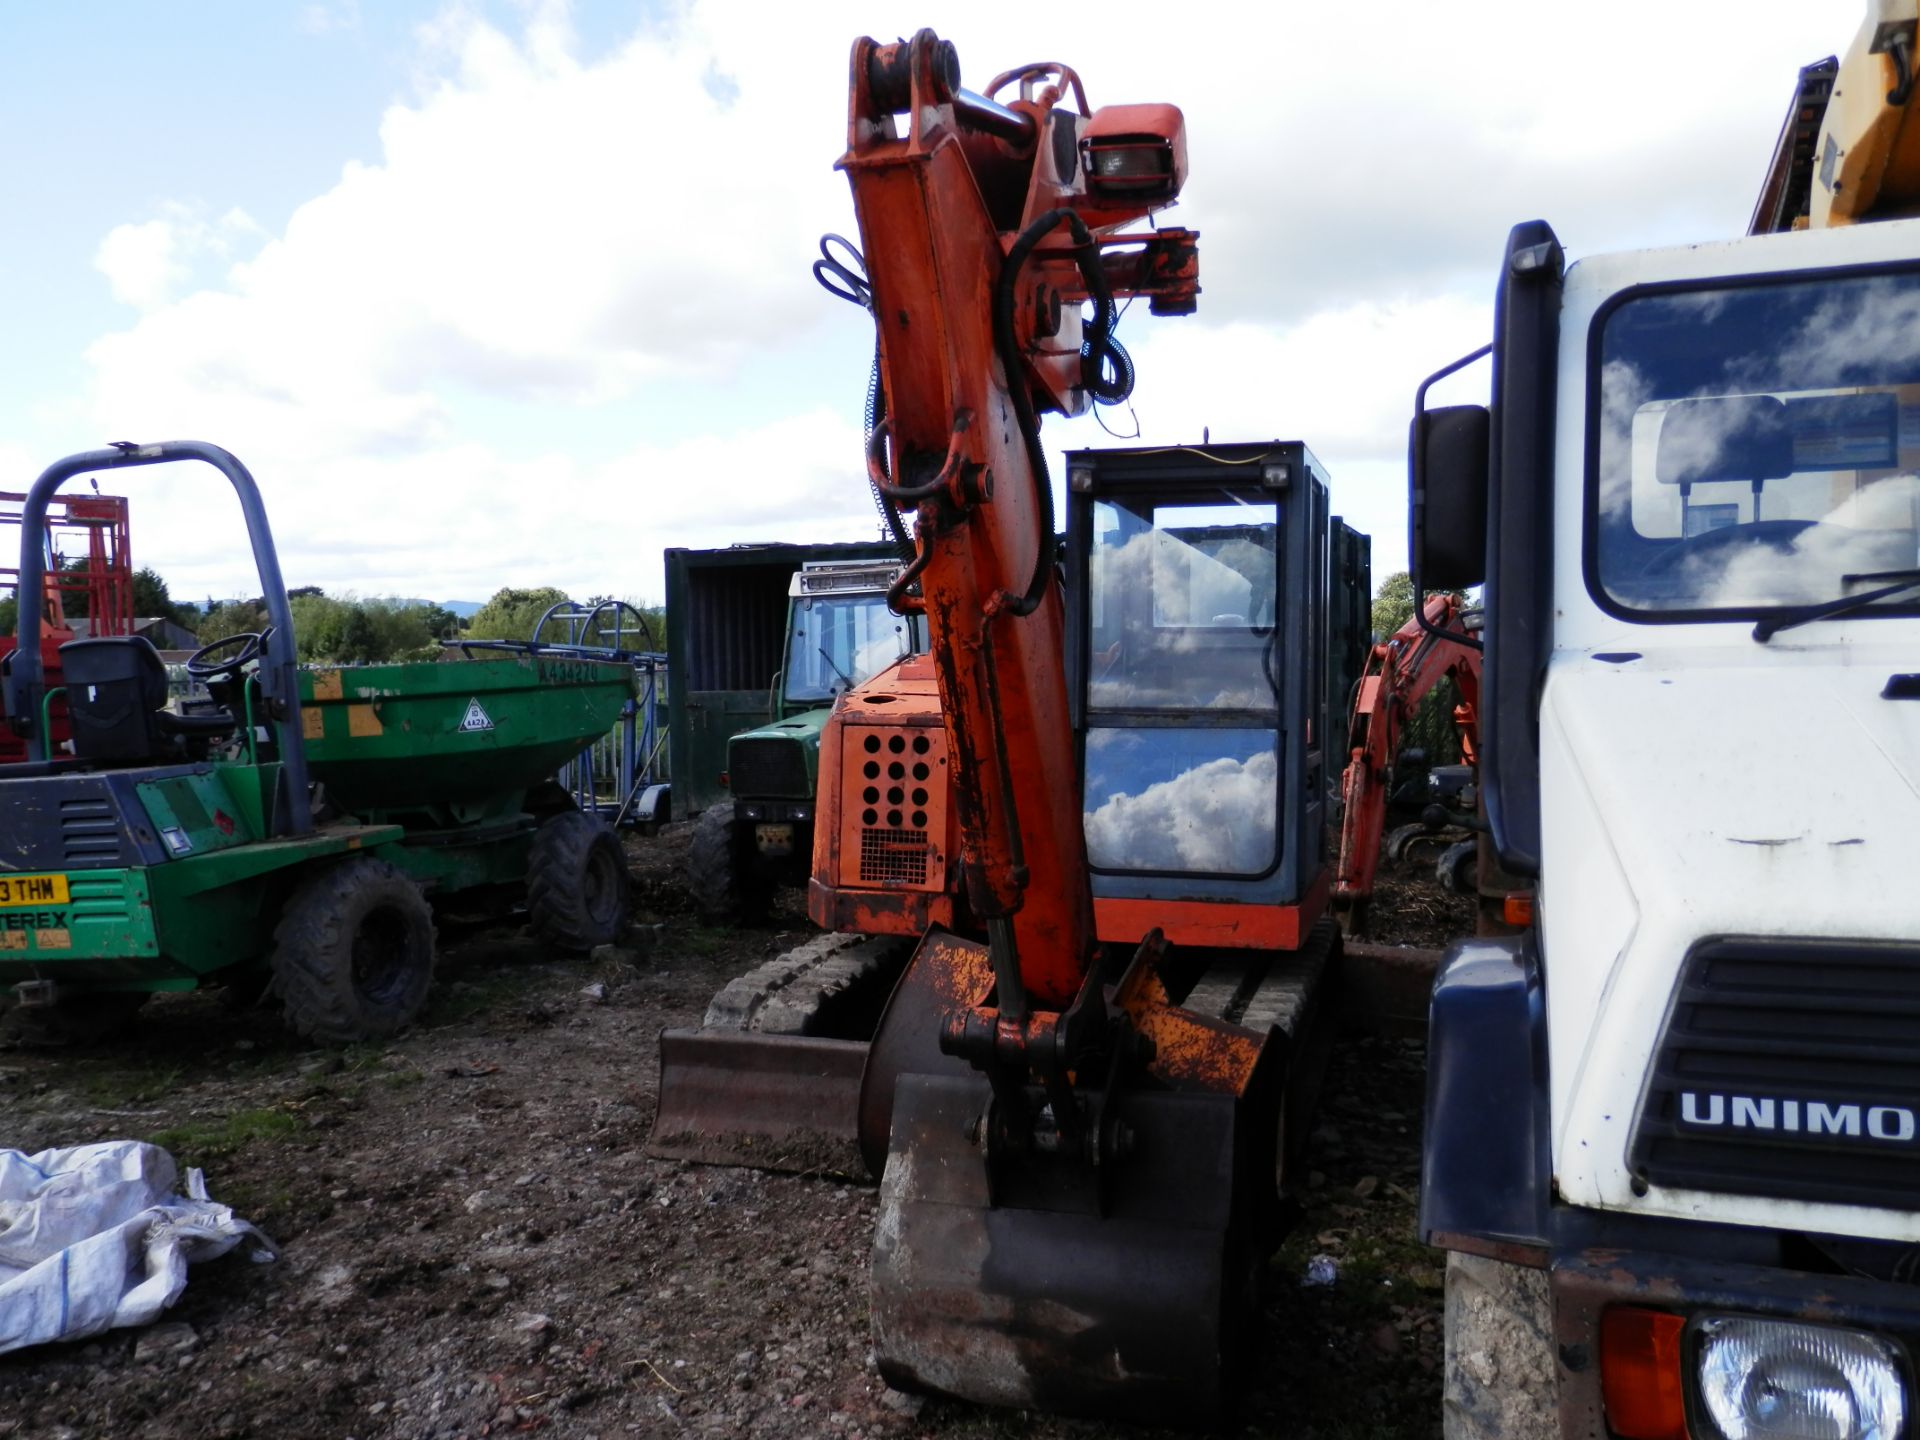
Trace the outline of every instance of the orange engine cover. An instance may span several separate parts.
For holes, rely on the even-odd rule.
[[[948,745],[931,660],[915,655],[839,699],[821,739],[813,876],[809,891],[809,914],[823,929],[918,936],[931,924],[953,925],[955,908],[948,887],[959,844],[950,793]]]

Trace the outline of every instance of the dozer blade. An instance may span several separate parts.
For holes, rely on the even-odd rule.
[[[1256,1225],[1244,1184],[1244,1121],[1232,1096],[1133,1092],[1118,1102],[1134,1145],[1103,1180],[1087,1165],[1039,1157],[989,1171],[978,1136],[990,1089],[979,1077],[902,1075],[896,1085],[892,1145],[882,1183],[870,1298],[879,1367],[890,1383],[984,1403],[1185,1426],[1209,1423],[1223,1411],[1255,1322]]]
[[[657,1111],[645,1152],[656,1157],[793,1172],[867,1178],[857,1143],[858,1101],[868,1045],[853,1041],[704,1028],[663,1030],[660,1037],[661,1067]]]

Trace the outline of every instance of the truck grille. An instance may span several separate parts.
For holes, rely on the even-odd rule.
[[[734,740],[728,750],[729,787],[736,798],[770,798],[809,799],[812,793],[803,749],[798,741],[779,737],[747,737]]]
[[[1910,1208],[1920,1174],[1920,948],[1893,944],[1729,939],[1703,943],[1689,955],[1659,1047],[1631,1147],[1630,1162],[1638,1178],[1666,1186],[1811,1201]]]

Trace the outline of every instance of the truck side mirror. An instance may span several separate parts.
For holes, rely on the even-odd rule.
[[[1486,538],[1490,445],[1490,413],[1483,405],[1460,405],[1422,411],[1414,417],[1410,439],[1412,475],[1411,520],[1412,572],[1423,590],[1462,590],[1481,584],[1486,578]]]

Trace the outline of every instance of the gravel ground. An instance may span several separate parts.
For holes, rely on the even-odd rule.
[[[656,1095],[655,1035],[662,1026],[694,1024],[723,980],[802,939],[800,924],[744,932],[704,929],[680,908],[672,834],[634,844],[643,892],[664,928],[652,952],[636,962],[554,960],[511,927],[449,935],[440,981],[424,1019],[392,1044],[334,1053],[303,1048],[265,1011],[231,1013],[213,996],[167,997],[150,1005],[130,1038],[107,1050],[0,1052],[0,1144],[30,1150],[108,1138],[150,1138],[206,1172],[212,1193],[261,1226],[284,1251],[270,1266],[229,1258],[196,1268],[181,1303],[153,1329],[0,1357],[0,1437],[438,1437],[510,1435],[1095,1436],[1108,1428],[901,1395],[887,1390],[871,1365],[864,1286],[875,1191],[834,1181],[653,1161],[641,1154]],[[1336,1047],[1301,1224],[1270,1266],[1271,1294],[1253,1387],[1230,1433],[1279,1436],[1426,1436],[1438,1434],[1441,1258],[1413,1239],[1424,1056],[1418,1041],[1353,1038]]]

